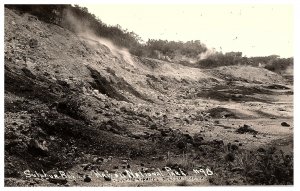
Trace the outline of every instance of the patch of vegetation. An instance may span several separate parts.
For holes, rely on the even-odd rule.
[[[120,25],[113,26],[109,26],[103,22],[93,14],[89,12],[87,8],[76,5],[69,5],[65,4],[57,5],[5,5],[5,7],[12,9],[17,10],[21,13],[28,13],[37,17],[41,20],[49,23],[53,23],[77,33],[80,27],[80,32],[89,31],[100,37],[108,39],[116,45],[128,49],[130,53],[139,56],[145,56],[160,59],[160,54],[172,58],[177,55],[196,58],[198,54],[206,51],[206,46],[198,40],[185,42],[179,42],[163,40],[157,40],[149,39],[147,43],[142,43],[142,39],[135,33],[126,29],[122,29]],[[75,22],[70,22],[70,17]]]
[[[264,152],[249,153],[243,156],[244,172],[248,183],[254,185],[293,185],[293,159],[292,155],[284,154],[282,150],[277,151],[273,146]]]
[[[177,57],[185,57],[197,59],[199,54],[205,52],[207,49],[205,45],[198,40],[192,41],[183,42],[179,42],[163,40],[159,40],[149,39],[145,46],[146,51],[147,49],[148,55],[146,56],[155,58],[164,59],[164,57],[167,61],[166,57],[173,59]]]
[[[219,52],[214,53],[208,56],[208,57],[197,62],[197,67],[202,68],[213,68],[222,66],[241,65],[248,65],[256,67],[262,67],[271,71],[274,72],[281,74],[285,72],[287,68],[292,67],[294,62],[292,57],[290,58],[280,58],[279,56],[275,55],[266,56],[262,57],[242,57],[242,53],[240,52],[229,52],[224,54]]]
[[[87,31],[92,32],[97,36],[107,38],[119,47],[127,48],[131,54],[170,61],[171,58],[175,61],[183,62],[186,58],[195,60],[199,60],[201,54],[207,51],[206,45],[200,42],[200,40],[181,42],[162,40],[149,39],[146,43],[143,43],[142,39],[135,33],[126,29],[122,29],[120,25],[113,26],[109,26],[101,21],[97,16],[89,12],[87,8],[76,5],[69,5],[65,4],[55,5],[33,5],[5,5],[5,7],[19,11],[21,14],[26,13],[32,14],[42,21],[55,24],[77,33],[80,27],[81,32]],[[242,52],[228,52],[224,54],[220,52],[216,52],[209,55],[204,59],[198,61],[194,67],[205,68],[212,68],[220,66],[239,65],[237,64],[245,65],[260,66],[274,72],[281,73],[289,67],[293,65],[293,58],[280,58],[276,55],[261,57],[242,57]],[[70,22],[70,16],[74,22]]]
[[[224,158],[220,158],[218,163],[213,170],[215,175],[209,178],[210,183],[214,185],[293,185],[293,159],[292,154],[284,154],[282,150],[278,150],[274,147],[264,149],[262,148],[255,151],[250,151],[242,149],[234,152],[230,152],[231,157],[232,155],[232,160],[228,160],[228,154],[226,154]]]

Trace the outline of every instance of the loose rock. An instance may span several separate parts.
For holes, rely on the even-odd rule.
[[[290,125],[286,122],[282,122],[281,125],[282,126],[286,127],[290,127]]]
[[[248,125],[244,124],[244,126],[237,129],[236,132],[242,134],[249,133],[253,134],[257,134],[259,132],[253,129]]]
[[[111,181],[111,177],[105,176],[104,177],[105,181]]]
[[[87,175],[84,179],[84,182],[91,182],[91,178],[88,176]]]

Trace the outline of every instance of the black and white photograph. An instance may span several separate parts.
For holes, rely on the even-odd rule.
[[[4,51],[3,58],[3,132],[4,187],[180,187],[249,186],[294,186],[294,18],[294,5],[286,3],[231,3],[186,3],[182,1],[175,3],[87,3],[83,1],[78,4],[3,4]]]

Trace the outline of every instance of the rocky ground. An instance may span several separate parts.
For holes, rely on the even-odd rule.
[[[75,34],[56,25],[45,23],[33,16],[5,9],[5,186],[115,186],[208,185],[282,184],[293,184],[293,84],[286,78],[262,68],[246,66],[229,66],[210,69],[201,69],[153,59],[131,56],[124,50],[114,50],[93,35]],[[108,177],[95,178],[94,171],[108,174],[119,173],[126,175],[126,171],[150,173],[160,170],[166,174],[166,166],[173,170],[183,169],[190,176],[193,169],[210,169],[214,175],[194,180],[171,180],[115,182]],[[76,180],[70,178],[46,179],[26,177],[25,170],[57,174],[62,171],[77,175]]]

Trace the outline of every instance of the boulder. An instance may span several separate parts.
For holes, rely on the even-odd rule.
[[[111,177],[105,176],[104,177],[105,181],[111,181]]]
[[[30,39],[28,43],[31,49],[32,48],[36,48],[38,45],[38,40],[31,38],[33,39]]]
[[[290,127],[290,125],[286,122],[282,122],[281,125],[282,126],[286,127]]]
[[[256,134],[259,132],[253,129],[248,125],[244,124],[245,125],[241,127],[236,130],[237,133],[243,134],[247,133]]]
[[[91,182],[92,179],[87,175],[86,176],[84,179],[84,182]]]

